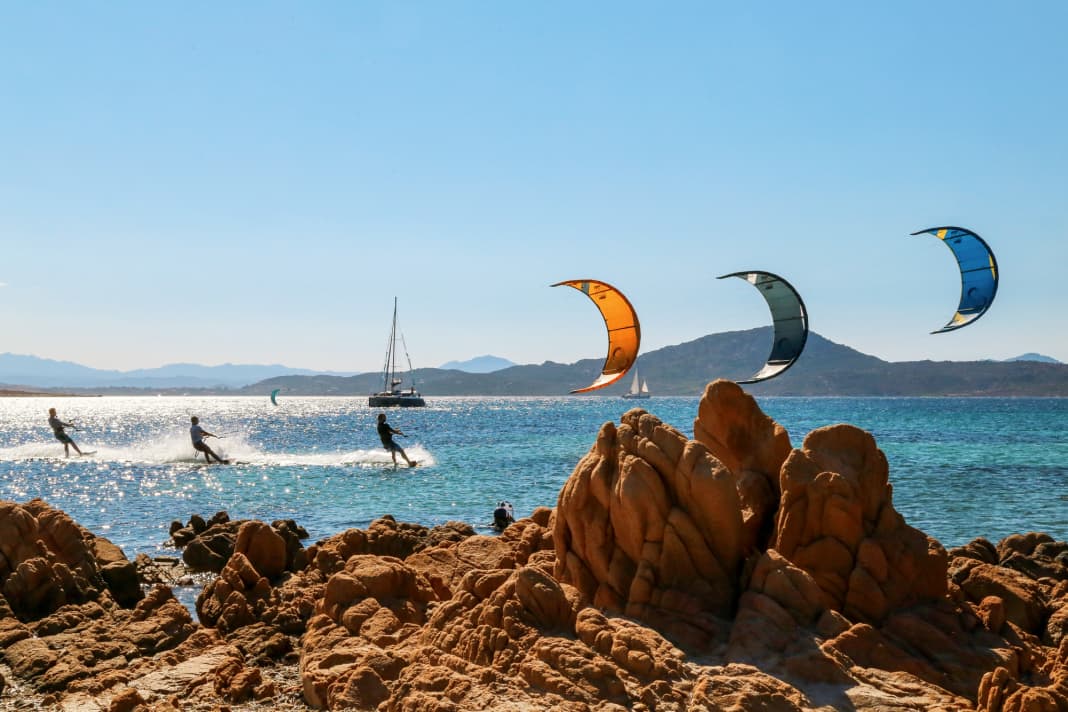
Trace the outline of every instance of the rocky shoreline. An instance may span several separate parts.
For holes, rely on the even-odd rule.
[[[183,559],[135,559],[42,501],[0,504],[0,710],[253,710],[352,709],[385,712],[452,712],[501,709],[615,712],[625,710],[1068,710],[1068,544],[1034,532],[950,549],[908,525],[893,507],[887,462],[870,434],[845,424],[816,429],[798,447],[735,383],[710,383],[698,408],[692,440],[640,408],[603,427],[550,508],[540,508],[496,536],[478,536],[468,524],[453,522],[430,529],[386,517],[305,546],[297,522],[231,521],[225,513],[172,524],[171,535]],[[174,598],[172,587],[203,581],[194,616]]]

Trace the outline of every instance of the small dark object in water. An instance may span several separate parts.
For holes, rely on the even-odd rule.
[[[493,527],[499,531],[502,531],[515,521],[513,507],[508,501],[500,501],[493,513],[494,520]]]

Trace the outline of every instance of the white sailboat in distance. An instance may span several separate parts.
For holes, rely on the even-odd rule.
[[[651,397],[646,380],[642,380],[639,388],[639,376],[636,370],[629,392],[623,394],[622,398],[633,399],[643,399]]]

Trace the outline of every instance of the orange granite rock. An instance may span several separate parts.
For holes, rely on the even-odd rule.
[[[779,475],[782,465],[791,451],[789,436],[784,428],[763,413],[753,398],[734,382],[719,379],[708,385],[698,406],[698,415],[693,424],[694,439],[707,447],[711,455],[724,464],[735,476],[743,520],[742,551],[746,553],[765,548],[772,529],[780,495]]]
[[[67,514],[52,508],[39,498],[21,505],[11,502],[0,502],[0,581],[3,593],[15,614],[25,620],[45,615],[64,605],[93,600],[102,591],[107,590],[114,600],[127,607],[133,607],[143,596],[136,577],[136,568],[117,547],[105,539],[95,536],[73,521]]]
[[[234,551],[244,555],[250,564],[260,575],[269,579],[278,578],[286,569],[286,543],[282,536],[269,525],[256,521],[244,522],[238,531]]]
[[[605,423],[593,448],[579,464],[560,493],[553,530],[556,558],[555,577],[579,589],[596,606],[643,620],[679,628],[681,634],[695,641],[707,640],[716,628],[713,618],[730,616],[734,607],[741,561],[742,517],[733,475],[702,446],[639,408],[625,414],[619,427]]]
[[[893,507],[886,459],[869,433],[845,424],[816,429],[806,437],[801,449],[794,449],[781,470],[782,499],[778,513],[773,547],[796,566],[810,573],[826,596],[829,606],[855,621],[880,622],[893,610],[918,603],[946,597],[948,556],[941,544],[908,525]]]

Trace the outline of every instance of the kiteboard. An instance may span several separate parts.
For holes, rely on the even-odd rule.
[[[88,456],[96,454],[97,451],[82,451],[79,456]]]

